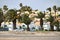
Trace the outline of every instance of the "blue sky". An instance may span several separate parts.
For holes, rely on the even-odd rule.
[[[4,7],[3,6],[3,5],[7,5],[9,9],[14,8],[19,9],[20,8],[19,5],[21,3],[23,3],[23,5],[27,5],[31,7],[31,8],[35,10],[36,9],[38,9],[42,11],[46,10],[46,8],[51,7],[54,5],[59,6],[60,6],[60,0],[0,0],[0,8]]]

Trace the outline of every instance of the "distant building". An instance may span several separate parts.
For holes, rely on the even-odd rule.
[[[1,27],[5,28],[6,26],[9,30],[10,31],[14,30],[13,29],[13,23],[11,22],[2,22],[1,25]]]

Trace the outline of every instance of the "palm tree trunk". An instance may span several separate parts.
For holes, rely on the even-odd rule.
[[[13,29],[16,29],[16,19],[14,19],[13,22]]]
[[[50,17],[51,15],[51,10],[50,12]]]
[[[58,23],[57,27],[57,31],[59,31],[59,21],[57,21]]]
[[[40,18],[40,22],[41,30],[43,30],[43,20],[44,19]]]
[[[55,20],[56,18],[56,10],[55,12]]]
[[[30,31],[29,25],[27,25],[27,31]]]
[[[49,30],[53,31],[54,29],[54,27],[51,22],[50,25],[51,29]]]
[[[1,28],[1,24],[3,21],[2,19],[0,22],[0,26]]]

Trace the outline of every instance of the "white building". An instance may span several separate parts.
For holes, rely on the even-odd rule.
[[[9,30],[10,31],[14,30],[13,29],[13,22],[2,22],[1,25],[1,27],[5,28],[6,26]]]
[[[43,29],[46,30],[50,30],[50,22],[44,22],[43,25]]]
[[[17,22],[16,25],[17,30],[24,31],[27,29],[27,25],[24,23]]]

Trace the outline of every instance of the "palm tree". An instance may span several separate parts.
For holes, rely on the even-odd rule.
[[[60,21],[58,20],[56,20],[55,24],[57,27],[57,31],[59,31],[59,27]],[[60,7],[58,7],[57,10],[60,11]],[[60,15],[60,13],[58,16],[59,19]]]
[[[30,31],[29,27],[29,23],[30,24],[32,20],[30,19],[28,14],[24,14],[22,18],[22,22],[26,24],[27,26],[27,31]]]
[[[3,12],[1,7],[0,10],[0,25],[1,27],[1,23],[3,22]]]
[[[56,17],[56,11],[57,9],[55,4],[53,7],[53,9],[55,13],[55,19]]]
[[[13,28],[16,29],[16,14],[17,16],[16,11],[17,10],[11,9],[9,10],[8,11],[6,15],[6,19],[13,22]]]
[[[23,6],[22,2],[21,4],[20,2],[20,8],[21,6],[20,11],[20,12],[24,12],[27,11],[31,13],[32,9],[30,6]]]
[[[42,31],[43,29],[43,19],[42,19],[45,15],[45,14],[41,12],[39,13],[38,14],[37,18],[40,18],[40,24]]]
[[[22,12],[28,11],[30,14],[32,12],[32,8],[29,6],[23,6],[22,2],[21,4],[20,2],[20,6],[21,8],[19,10],[20,14],[19,12],[19,17],[18,18],[21,22],[22,18],[20,15]]]
[[[49,30],[53,31],[55,29],[53,28],[54,26],[53,27],[54,17],[52,15],[46,20],[50,22],[50,27],[51,29]]]
[[[46,9],[49,10],[50,14],[50,15],[49,19],[46,20],[50,21],[50,25],[52,32],[53,30],[53,25],[52,24],[54,20],[54,17],[52,17],[51,12],[51,8],[50,7]]]
[[[60,11],[60,7],[58,7],[57,10]]]
[[[50,7],[45,10],[48,10],[50,13],[50,17],[51,15],[51,8]]]
[[[3,8],[3,14],[4,22],[6,17],[7,16],[5,16],[7,12],[8,9],[7,5],[4,5]]]
[[[3,8],[4,11],[8,10],[7,5],[4,5]]]
[[[27,11],[31,13],[32,9],[30,6],[22,6],[20,10],[22,11],[20,12],[23,12]]]

